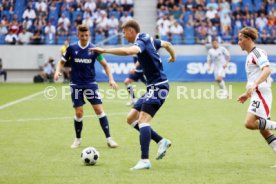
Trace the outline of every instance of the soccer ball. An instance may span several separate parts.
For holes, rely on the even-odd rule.
[[[98,151],[93,147],[88,147],[84,149],[81,153],[81,158],[84,164],[87,165],[95,165],[99,158],[99,156],[100,156]]]

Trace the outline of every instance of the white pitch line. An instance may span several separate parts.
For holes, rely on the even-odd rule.
[[[69,119],[73,119],[73,116],[67,116],[63,117],[53,117],[37,118],[21,119],[17,119],[11,120],[13,119],[5,120],[1,120],[0,118],[0,123],[15,122],[24,122],[29,121],[27,122],[32,121],[37,121],[54,120],[60,120]],[[107,117],[119,115],[127,115],[127,112],[119,112],[117,113],[111,113],[107,114]],[[85,115],[87,116],[82,116],[85,118],[98,117],[95,115]]]
[[[39,95],[43,94],[44,92],[45,91],[41,91],[33,94],[20,99],[13,101],[10,102],[0,106],[0,110],[4,109],[11,106],[22,102],[30,99]]]

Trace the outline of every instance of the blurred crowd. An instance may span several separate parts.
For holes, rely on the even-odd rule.
[[[133,0],[0,0],[0,13],[1,17],[0,32],[0,44],[63,44],[65,40],[69,40],[71,42],[77,41],[76,31],[78,25],[85,24],[89,26],[92,36],[92,41],[98,42],[110,36],[111,38],[108,43],[112,44],[116,44],[120,41],[117,33],[123,23],[133,17]]]
[[[230,1],[226,0],[158,0],[157,5],[157,16],[158,18],[156,27],[158,36],[163,39],[172,41],[175,44],[205,44],[211,42],[212,37],[217,37],[220,42],[233,44],[237,44],[238,40],[238,31],[245,26],[251,26],[257,28],[259,32],[259,37],[256,43],[267,44],[272,44],[276,43],[276,5],[275,0],[268,0],[264,1],[260,0],[234,0]]]

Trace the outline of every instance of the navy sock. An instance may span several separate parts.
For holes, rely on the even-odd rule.
[[[151,128],[151,139],[157,143],[163,139],[163,137],[161,136]],[[138,123],[132,128],[134,128],[139,131],[140,131]]]
[[[83,125],[82,119],[81,121],[74,120],[74,124],[76,136],[76,138],[81,138],[81,134]]]
[[[130,85],[127,86],[127,91],[129,92],[131,99],[135,99],[134,90],[133,92],[133,87]]]
[[[100,124],[103,131],[106,137],[106,138],[110,137],[109,125],[108,120],[105,114],[104,116],[99,118]]]
[[[149,157],[149,148],[151,137],[151,126],[150,128],[149,124],[145,123],[141,123],[140,126],[140,137],[141,153],[142,151],[141,155],[141,159],[148,159]]]

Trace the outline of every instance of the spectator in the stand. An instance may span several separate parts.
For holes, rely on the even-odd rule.
[[[241,10],[240,6],[236,6],[234,12],[232,13],[233,17],[237,17],[237,15],[243,16],[244,14],[245,13]]]
[[[3,15],[2,18],[1,23],[3,23],[7,28],[9,25],[9,21],[6,16],[7,15]]]
[[[134,3],[133,4],[133,0],[120,0],[120,5],[123,7],[124,11],[128,11],[132,8]]]
[[[30,31],[31,31],[32,25],[33,25],[33,21],[31,20],[27,17],[26,17],[24,21],[23,19],[23,24],[22,22],[23,27]]]
[[[171,36],[176,35],[178,35],[182,37],[184,32],[183,28],[176,20],[172,26],[171,26],[169,31],[170,31]]]
[[[64,24],[60,24],[59,26],[58,24],[57,31],[57,36],[67,36],[68,34],[68,32],[64,26]]]
[[[32,33],[26,30],[28,29],[24,28],[22,32],[19,34],[18,39],[18,44],[23,45],[30,44],[32,36],[33,36],[33,33]]]
[[[3,69],[3,65],[1,57],[0,60],[0,76],[3,75],[4,76],[4,80],[6,83],[7,77],[7,71]]]
[[[102,1],[104,0],[95,0],[96,6],[98,8],[103,9],[101,10],[106,10],[107,8],[107,3],[105,2]]]
[[[226,0],[220,0],[219,3],[219,8],[222,15],[225,13],[228,14],[230,13],[230,5],[228,1]]]
[[[206,14],[204,10],[202,5],[197,5],[197,8],[194,15],[195,19],[196,22],[200,22],[205,20],[206,18]]]
[[[42,38],[41,31],[37,30],[36,30],[31,38],[31,44],[37,45],[42,44]]]
[[[215,17],[211,19],[210,20],[214,26],[218,27],[218,29],[221,25],[219,14],[217,14],[219,13],[215,14]]]
[[[27,16],[30,20],[34,20],[36,18],[36,14],[34,10],[33,8],[32,10],[32,8],[29,4],[26,10],[25,10],[22,16],[22,17],[24,20]]]
[[[70,21],[65,15],[64,13],[62,14],[61,14],[60,18],[58,20],[58,27],[61,27],[61,24],[63,28],[68,32],[68,31],[70,27],[71,22]]]
[[[11,1],[9,0],[3,0],[2,4],[3,2],[2,7],[2,11],[9,11],[12,15],[13,13],[13,5]]]
[[[89,9],[85,9],[84,13],[83,14],[83,15],[84,20],[87,16],[92,17],[92,13]]]
[[[242,20],[240,15],[238,13],[236,16],[236,19],[234,19],[234,28],[239,29],[243,28],[242,27]]]
[[[268,21],[264,13],[261,13],[261,16],[257,18],[255,23],[257,28],[258,28],[259,31],[261,31],[265,28],[266,28]]]
[[[267,11],[265,5],[266,4],[262,4],[260,8],[260,10],[258,10],[257,14],[258,12],[258,16],[261,16],[262,12],[264,15],[267,15]]]
[[[206,25],[206,22],[202,21],[204,22],[201,22],[199,27],[196,28],[197,38],[197,43],[200,44],[206,44],[207,40],[208,28]]]
[[[123,13],[125,14],[120,18],[120,23],[123,24],[127,21],[132,19],[134,18],[130,16],[128,12]]]
[[[182,22],[183,18],[184,15],[179,6],[175,5],[174,5],[172,10],[170,10],[170,14],[174,16],[174,17],[177,21]]]
[[[186,25],[184,26],[187,27],[194,27],[195,23],[192,15],[189,15],[189,17]]]
[[[47,14],[47,6],[46,2],[42,0],[37,0],[39,1],[35,3],[35,9],[37,13],[37,16],[46,16]]]
[[[268,44],[272,43],[271,39],[271,35],[265,30],[267,29],[263,29],[260,34],[261,44]]]
[[[49,5],[49,12],[55,12],[57,8],[56,3],[56,1],[51,1]]]
[[[232,43],[232,37],[229,32],[229,30],[225,30],[224,34],[223,32],[221,37],[223,42],[224,43],[230,43],[228,44]]]
[[[168,15],[169,14],[169,10],[168,7],[164,6],[161,6],[160,10],[159,8],[157,12],[157,17],[161,17],[165,15]]]
[[[243,27],[254,27],[254,21],[251,15],[252,14],[247,13],[244,18],[243,21]]]
[[[34,29],[37,30],[41,30],[42,32],[42,30],[47,24],[44,17],[40,16],[38,16],[38,17],[34,22]]]
[[[8,32],[8,30],[4,23],[5,22],[0,22],[0,35],[6,35]]]
[[[252,13],[249,9],[248,5],[246,5],[243,10],[243,16],[245,16],[247,14],[252,14]]]
[[[158,11],[160,9],[161,9],[162,6],[165,6],[164,0],[158,0],[157,3],[156,7]]]
[[[210,20],[216,17],[214,16],[218,13],[216,9],[214,9],[211,5],[211,8],[210,6],[206,12],[206,18]]]
[[[91,15],[87,15],[85,18],[84,20],[83,18],[82,24],[88,26],[86,27],[92,28],[94,24],[94,23],[91,17],[89,16]]]
[[[15,45],[17,42],[18,38],[17,34],[13,33],[15,32],[9,31],[5,38],[5,42],[6,44]]]
[[[219,7],[217,2],[214,0],[210,0],[209,3],[208,2],[206,8],[208,9],[212,7],[214,10],[218,10]]]
[[[55,39],[56,30],[55,26],[53,26],[51,22],[50,20],[45,28],[44,33],[45,31],[45,38],[46,36],[49,41],[49,43],[54,43]]]
[[[193,11],[196,6],[193,0],[187,0],[185,4],[185,9],[186,11],[190,11],[193,12]]]
[[[75,21],[77,23],[77,27],[78,26],[82,24],[82,19],[81,15],[77,15],[77,17]]]
[[[117,18],[113,15],[111,15],[111,16],[108,20],[108,35],[113,35],[117,34],[119,27],[119,22]]]
[[[222,33],[225,33],[227,31],[229,32],[231,29],[231,20],[230,16],[226,13],[224,13],[223,16],[221,16],[220,20],[221,26],[220,28]]]
[[[89,0],[87,0],[84,5],[84,9],[86,9],[87,11],[87,9],[92,12],[94,12],[96,9],[96,5],[95,1]]]
[[[160,39],[165,40],[167,40],[168,42],[169,32],[169,27],[164,25],[163,21],[162,23],[161,21],[160,25],[157,26],[158,35],[160,36]]]
[[[96,29],[101,29],[105,34],[106,36],[108,32],[108,20],[106,12],[103,10],[100,12],[100,16],[96,21]]]
[[[16,34],[18,33],[20,28],[20,24],[18,20],[17,21],[17,17],[15,14],[12,20],[9,25],[8,29],[12,32]]]

